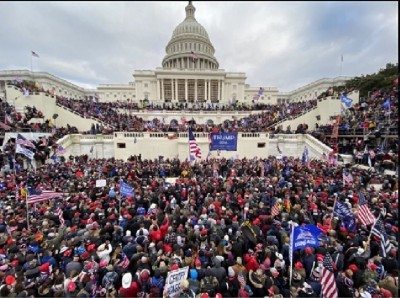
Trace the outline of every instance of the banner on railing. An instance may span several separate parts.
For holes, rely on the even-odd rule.
[[[225,133],[211,133],[211,137],[210,148],[211,151],[218,150],[233,151],[237,151],[237,147],[238,133],[227,133],[223,132]]]

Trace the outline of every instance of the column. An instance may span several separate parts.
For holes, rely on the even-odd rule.
[[[194,97],[194,101],[197,102],[198,101],[197,94],[197,79],[195,79],[195,83],[194,88],[195,88]]]
[[[208,93],[207,88],[207,84],[208,80],[206,78],[204,81],[204,97],[206,102],[208,100],[208,96],[207,95]]]
[[[189,99],[188,98],[188,83],[186,78],[185,80],[185,100]]]
[[[217,87],[218,85],[217,92],[217,100],[221,101],[220,100],[221,96],[220,95],[221,86],[220,88],[221,82],[221,80],[218,80],[218,84]]]
[[[161,98],[159,98],[163,101],[165,101],[164,92],[164,86],[163,79],[161,79]]]
[[[157,85],[156,87],[157,91],[156,89],[157,98],[157,100],[158,102],[161,98],[160,97],[160,81],[158,78],[156,84]]]
[[[178,79],[175,79],[175,88],[176,92],[175,96],[175,100],[178,101]]]
[[[211,80],[212,79],[208,80],[208,99],[211,100]]]
[[[221,80],[221,102],[224,102],[225,98],[224,97],[224,84],[225,86],[224,80]]]

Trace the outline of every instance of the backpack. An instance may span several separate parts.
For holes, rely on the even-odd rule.
[[[210,297],[211,296],[215,296],[215,284],[218,284],[216,277],[208,275],[202,279],[200,285],[200,289],[201,293],[208,293]]]

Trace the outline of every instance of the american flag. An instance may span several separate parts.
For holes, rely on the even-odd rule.
[[[28,140],[20,134],[18,134],[16,140],[16,144],[22,145],[28,147],[32,147],[30,148],[36,149],[36,147],[32,142]]]
[[[369,150],[369,156],[372,158],[370,159],[374,159],[376,154],[375,154],[374,150],[370,149],[372,150]]]
[[[31,52],[32,56],[38,58],[40,57],[36,52],[32,51]]]
[[[343,180],[344,184],[348,183],[347,184],[353,183],[353,177],[351,173],[344,171],[343,172]]]
[[[280,208],[279,204],[277,200],[275,200],[275,202],[271,209],[271,215],[272,217],[277,216],[280,212]]]
[[[193,51],[191,52],[192,60],[194,63],[198,58],[198,57]]]
[[[365,225],[369,225],[374,223],[376,219],[375,217],[370,210],[368,206],[368,203],[364,195],[360,191],[359,196],[359,204],[358,213],[357,215],[360,221]]]
[[[371,234],[376,236],[380,239],[380,243],[382,255],[385,258],[392,248],[392,246],[389,240],[386,232],[385,229],[383,221],[380,219],[378,219],[373,227],[372,231],[371,229]]]
[[[63,212],[61,208],[58,208],[57,211],[57,213],[59,217],[59,219],[61,226],[63,226],[65,222],[63,216]]]
[[[239,272],[238,276],[238,280],[240,284],[241,285],[245,286],[246,284],[244,277],[242,272]]]
[[[59,197],[63,195],[62,193],[44,190],[44,191],[38,189],[28,188],[28,192],[27,201],[28,204],[36,203],[45,201]]]
[[[122,256],[121,267],[125,269],[127,269],[130,263],[130,261],[126,254],[123,252],[122,251]]]
[[[66,152],[66,150],[64,149],[62,145],[59,145],[57,148],[56,153],[59,154],[65,154]]]
[[[334,274],[334,264],[332,259],[329,253],[327,253],[324,258],[322,263],[321,282],[321,289],[322,297],[327,298],[337,298],[338,294]]]
[[[201,152],[200,148],[197,143],[194,136],[192,129],[192,128],[189,127],[189,142],[190,154],[194,154],[196,158],[200,158],[201,160]]]

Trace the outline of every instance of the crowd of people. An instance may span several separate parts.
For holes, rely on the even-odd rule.
[[[320,297],[323,282],[321,278],[321,261],[326,253],[331,254],[335,264],[334,275],[339,297],[397,297],[398,273],[398,182],[393,176],[373,175],[366,170],[347,168],[354,178],[353,183],[343,183],[342,166],[332,167],[325,161],[313,160],[308,164],[292,157],[260,159],[211,159],[193,163],[176,160],[142,160],[140,156],[132,156],[127,162],[113,159],[91,159],[86,156],[71,156],[66,161],[45,164],[35,170],[5,171],[0,180],[0,278],[1,282],[0,293],[1,297],[168,297],[167,282],[168,273],[188,266],[188,278],[181,283],[181,297]],[[376,218],[382,219],[391,250],[383,252],[378,237],[370,235],[371,225],[364,225],[358,218],[355,231],[348,231],[340,219],[332,214],[335,201],[347,204],[357,215],[362,192],[368,200],[368,207]],[[319,246],[294,251],[290,261],[289,251],[291,226],[313,224],[321,228]],[[57,192],[50,199],[28,205],[25,198],[38,198],[47,191]],[[121,195],[121,180],[133,188],[132,195]],[[106,186],[96,187],[97,180],[106,180]],[[378,181],[383,183],[381,189],[375,188]],[[172,181],[168,177],[177,177]]]
[[[325,278],[323,274],[325,255],[332,256],[332,269],[338,297],[377,298],[398,297],[398,179],[380,169],[375,171],[344,165],[332,166],[327,159],[304,162],[300,159],[286,156],[248,159],[208,158],[194,163],[175,159],[142,160],[141,156],[132,156],[126,161],[111,159],[92,159],[86,155],[50,160],[57,150],[56,140],[75,129],[70,127],[56,129],[51,137],[32,141],[38,153],[44,152],[40,166],[23,168],[24,156],[14,155],[16,140],[11,138],[4,148],[0,178],[0,297],[169,297],[168,275],[187,266],[188,276],[179,285],[179,297],[272,297],[324,297]],[[121,112],[121,106],[58,97],[56,102],[86,117],[99,117],[117,130],[140,131],[186,131],[187,120],[166,124],[161,120],[146,122],[141,118]],[[272,105],[255,115],[210,126],[191,123],[195,131],[264,131],[281,119],[293,117],[316,105],[317,100],[308,102]],[[318,245],[290,251],[292,227],[314,225],[321,230]],[[383,104],[382,99],[367,100],[367,105],[355,105],[342,122],[352,125],[364,117],[370,119],[374,109]],[[357,217],[352,229],[333,209],[339,203],[347,207]],[[382,223],[381,237],[371,234],[375,222],[365,224],[361,207],[364,203],[374,219]],[[94,125],[88,133],[99,133],[104,127]],[[130,186],[133,192],[126,194],[121,188],[122,183]],[[12,107],[8,106],[7,115],[17,115]],[[309,126],[301,126],[295,130],[304,133]],[[360,150],[366,144],[355,141]],[[352,177],[351,181],[345,179],[344,172]],[[35,91],[37,86],[23,86]],[[378,153],[373,164],[379,164]]]

